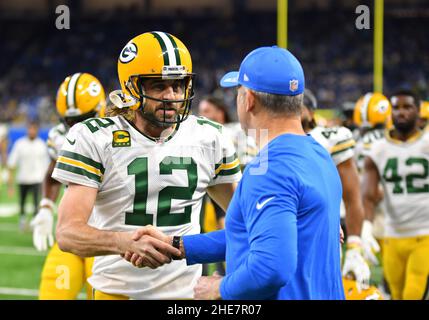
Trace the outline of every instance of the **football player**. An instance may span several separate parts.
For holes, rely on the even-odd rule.
[[[146,32],[130,40],[121,51],[118,61],[118,73],[121,90],[110,93],[110,98],[116,106],[113,111],[114,116],[101,119],[91,119],[76,125],[69,132],[53,173],[54,178],[68,185],[59,207],[59,218],[57,228],[57,239],[61,249],[83,256],[95,256],[93,273],[89,280],[94,289],[94,299],[176,299],[193,297],[193,288],[201,274],[201,265],[187,266],[184,260],[171,261],[170,257],[178,256],[182,253],[174,247],[151,237],[143,237],[138,240],[132,239],[134,231],[144,226],[149,230],[155,230],[148,225],[154,225],[169,236],[200,233],[200,212],[203,198],[206,192],[225,210],[232,196],[236,183],[241,177],[240,167],[232,142],[224,136],[221,124],[189,114],[194,93],[191,55],[183,43],[173,35],[163,32]],[[136,268],[121,257],[127,251],[134,252],[144,259],[149,268]],[[87,222],[92,211],[93,222],[90,227]],[[150,270],[169,262],[156,270]]]
[[[58,89],[56,101],[57,110],[62,122],[49,131],[47,144],[51,162],[46,173],[43,184],[43,198],[40,203],[38,212],[31,224],[33,228],[33,243],[37,250],[44,251],[51,247],[43,268],[39,293],[39,299],[55,299],[68,300],[75,299],[82,288],[86,283],[87,298],[91,298],[92,290],[86,281],[91,272],[93,258],[84,258],[60,250],[57,243],[54,243],[53,230],[55,206],[61,187],[61,183],[51,177],[62,146],[65,141],[68,130],[76,124],[87,119],[95,117],[98,113],[102,117],[106,103],[104,90],[99,80],[89,73],[75,73],[64,80]]]
[[[357,285],[359,290],[369,287],[370,274],[370,270],[368,265],[363,256],[361,235],[362,223],[364,218],[364,214],[359,185],[359,178],[355,162],[353,158],[354,153],[353,150],[355,143],[351,131],[344,127],[334,127],[328,128],[317,125],[314,116],[314,112],[317,107],[317,101],[314,95],[309,89],[305,89],[304,94],[302,117],[302,123],[304,130],[308,133],[328,151],[336,165],[341,179],[343,190],[343,198],[346,215],[347,246],[343,267],[343,276],[353,276],[356,280]]]
[[[359,172],[363,172],[364,160],[365,155],[369,150],[374,142],[384,137],[384,129],[391,126],[391,106],[387,97],[380,93],[375,93],[369,92],[360,98],[356,103],[354,111],[354,122],[360,127],[360,136],[356,142],[355,157]],[[365,209],[365,219],[362,228],[362,235],[366,248],[365,252],[367,260],[376,265],[379,264],[376,254],[381,251],[384,228],[384,216],[381,207],[377,207],[373,216],[368,216],[369,212]],[[383,196],[381,185],[377,193],[377,197],[380,201]]]
[[[384,271],[393,299],[428,299],[429,259],[429,207],[427,203],[429,192],[429,135],[422,132],[418,126],[419,110],[420,103],[418,97],[410,91],[399,91],[390,97],[392,107],[393,129],[387,131],[384,137],[374,142],[371,148],[365,157],[363,187],[365,208],[372,214],[378,200],[377,195],[378,183],[382,183],[384,191],[385,218],[385,232],[383,262]]]

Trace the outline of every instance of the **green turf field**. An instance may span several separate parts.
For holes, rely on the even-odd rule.
[[[37,299],[41,273],[47,252],[39,252],[33,247],[32,240],[32,234],[29,227],[25,230],[21,231],[19,228],[19,214],[17,195],[17,191],[12,198],[7,195],[7,190],[4,185],[0,187],[0,299]],[[28,197],[26,208],[28,225],[31,220],[33,210],[31,197]]]
[[[32,235],[30,231],[21,232],[19,229],[19,220],[17,207],[13,209],[13,205],[17,203],[16,195],[11,198],[8,197],[4,186],[0,191],[0,205],[3,209],[0,218],[0,299],[36,299],[40,280],[40,275],[46,254],[37,252],[32,245]]]
[[[32,242],[32,235],[30,230],[24,231],[19,231],[19,220],[17,202],[17,193],[14,197],[9,198],[4,187],[0,189],[0,299],[37,299],[40,276],[44,262],[47,253],[41,253],[34,249]],[[374,267],[372,270],[372,280],[373,284],[378,284],[381,280],[382,276],[380,267]],[[209,265],[208,272],[210,275],[215,269],[214,265]],[[31,198],[27,199],[29,212],[31,210]],[[10,209],[14,204],[16,208]],[[32,216],[28,216],[29,222]],[[8,210],[10,214],[7,214]]]

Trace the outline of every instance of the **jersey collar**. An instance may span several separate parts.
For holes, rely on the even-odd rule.
[[[162,137],[158,138],[152,137],[146,134],[136,127],[136,126],[133,122],[128,120],[129,119],[124,118],[127,123],[131,126],[140,134],[149,140],[158,144],[164,143],[172,139],[176,134],[180,126],[180,122],[177,123],[174,128],[173,132],[172,132],[166,137]]]
[[[385,135],[386,139],[390,142],[396,144],[407,144],[412,143],[418,140],[422,137],[424,132],[422,130],[418,130],[416,133],[411,136],[405,141],[393,138],[391,135],[394,129],[390,129],[392,130],[386,130]]]

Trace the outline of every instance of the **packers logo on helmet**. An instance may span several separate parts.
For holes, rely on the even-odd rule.
[[[75,73],[64,80],[58,89],[56,103],[57,110],[62,119],[77,122],[81,121],[87,118],[94,117],[98,113],[103,117],[106,102],[104,89],[99,80],[91,74],[85,73]]]
[[[144,108],[146,99],[155,100],[164,104],[173,102],[182,104],[179,108],[177,118],[174,122],[165,120],[161,121],[156,120],[157,124],[174,124],[185,120],[189,113],[191,104],[193,97],[193,80],[195,75],[192,71],[192,62],[190,53],[183,43],[173,35],[163,32],[155,31],[141,34],[130,40],[121,51],[118,61],[118,74],[121,90],[114,91],[109,95],[112,102],[119,108],[129,108],[136,110],[140,108],[144,113]],[[160,99],[149,96],[145,93],[143,82],[144,80],[158,78],[165,80],[176,79],[183,80],[184,95],[183,99],[175,100],[170,100]]]
[[[383,94],[379,93],[367,93],[356,102],[353,115],[353,119],[356,125],[360,127],[374,127],[378,125],[385,125],[389,122],[391,114],[391,105],[388,99]]]
[[[119,57],[120,62],[125,63],[127,63],[131,61],[136,57],[137,53],[137,47],[134,43],[130,42],[132,43],[128,43],[123,49],[120,55],[120,59]]]

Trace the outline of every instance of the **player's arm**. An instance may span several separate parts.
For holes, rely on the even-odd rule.
[[[370,270],[368,265],[363,256],[363,245],[360,237],[364,218],[364,213],[359,185],[359,178],[357,168],[353,159],[353,157],[337,165],[341,180],[343,189],[343,199],[346,210],[346,219],[347,239],[345,256],[342,270],[343,276],[350,276],[356,280],[359,290],[368,286],[370,279]]]
[[[362,185],[363,195],[363,202],[365,213],[365,219],[366,219],[372,222],[374,219],[375,209],[380,199],[378,185],[379,187],[380,177],[377,167],[373,161],[370,157],[365,157],[364,162],[364,172]]]
[[[51,160],[44,178],[42,190],[43,198],[49,199],[54,202],[57,200],[61,186],[60,182],[52,178],[52,174],[56,164],[56,160]]]
[[[362,229],[362,237],[366,258],[375,264],[378,264],[378,260],[374,253],[379,252],[380,248],[372,233],[372,223],[375,213],[375,209],[380,199],[379,185],[380,177],[377,167],[373,160],[367,155],[364,160],[364,169],[362,185],[363,200],[363,204],[365,212],[365,218]]]
[[[208,187],[207,192],[211,199],[213,200],[226,212],[229,204],[232,198],[234,192],[237,186],[237,183],[233,182],[235,183],[227,183],[219,184]]]
[[[123,254],[127,251],[135,252],[142,257],[146,265],[152,268],[162,265],[171,261],[169,255],[180,255],[179,250],[155,238],[153,232],[158,232],[149,226],[146,231],[146,236],[141,237],[137,242],[132,239],[133,232],[119,232],[96,229],[88,225],[88,220],[94,206],[98,190],[94,188],[77,184],[70,183],[63,197],[59,206],[59,216],[56,233],[58,244],[61,250],[85,257],[116,254]]]
[[[346,222],[347,234],[350,235],[360,236],[362,225],[364,218],[364,212],[359,184],[359,178],[357,168],[352,157],[337,166],[338,171],[341,179],[343,191],[343,199],[346,210]]]

